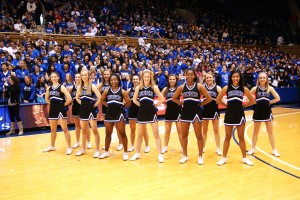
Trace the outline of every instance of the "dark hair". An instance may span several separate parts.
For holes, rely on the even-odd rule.
[[[55,66],[54,64],[50,64],[48,65],[47,74],[50,76],[53,71],[51,71],[51,67],[54,66],[54,71],[56,71]]]
[[[140,76],[137,74],[132,74],[131,79],[131,81],[133,81],[133,77],[136,76],[140,79],[138,80],[141,80]]]
[[[233,74],[238,73],[240,77],[239,86],[243,88],[244,88],[244,83],[243,76],[240,70],[235,70],[235,69],[231,71],[228,82],[228,86],[232,85],[233,84],[232,79]]]
[[[117,79],[119,83],[118,84],[119,87],[121,87],[121,80],[119,75],[114,73],[110,75],[109,80],[109,84],[111,87],[111,83],[110,82],[112,77],[115,76]]]
[[[175,88],[177,88],[178,80],[175,74],[170,74],[168,75],[167,86],[168,90],[170,88],[169,79],[171,76],[174,76],[176,81],[175,84]]]
[[[36,84],[36,88],[46,87],[45,86],[45,82],[41,82],[42,76],[39,76]]]
[[[16,86],[20,86],[20,82],[18,78],[14,75],[11,75],[10,77],[13,82],[13,85]]]
[[[195,70],[191,68],[188,68],[185,72],[186,76],[187,75],[188,71],[192,71],[195,77],[194,80],[194,82],[198,82],[198,76]]]

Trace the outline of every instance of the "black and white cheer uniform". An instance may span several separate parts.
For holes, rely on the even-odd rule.
[[[57,120],[60,118],[66,119],[67,117],[67,110],[64,106],[65,100],[65,96],[61,91],[61,84],[60,84],[55,87],[51,86],[49,89],[50,104],[49,115],[49,120]]]
[[[181,121],[186,122],[193,122],[197,119],[200,122],[202,122],[202,113],[201,113],[199,104],[200,102],[200,92],[197,86],[197,83],[194,83],[194,84],[191,88],[189,88],[186,82],[182,91],[183,100],[184,102],[183,107],[181,113]]]
[[[171,100],[174,95],[176,88],[167,88],[166,93],[166,98],[167,106],[165,114],[165,121],[170,122],[178,122],[180,118],[181,106]]]
[[[211,87],[208,87],[206,84],[204,85],[211,97],[212,97],[212,101],[209,103],[203,106],[203,118],[204,120],[208,120],[219,119],[220,118],[220,114],[219,110],[218,105],[216,102],[216,99],[218,95],[217,86],[216,84]],[[205,96],[203,96],[204,101],[205,100]]]
[[[137,123],[155,123],[153,122],[157,121],[157,110],[154,105],[154,90],[149,86],[147,87],[143,87],[143,88],[139,90],[139,96],[140,105],[138,115]]]
[[[262,122],[270,121],[273,120],[273,117],[270,105],[270,93],[266,91],[266,88],[264,88],[258,87],[256,93],[256,103],[253,115],[253,121]]]
[[[229,85],[227,91],[227,108],[225,114],[224,124],[228,126],[232,126],[241,125],[242,123],[246,123],[244,111],[243,106],[244,88],[243,88],[239,86],[236,87],[232,85]]]
[[[106,98],[106,101],[108,106],[106,112],[105,121],[108,122],[119,122],[123,117],[123,120],[125,120],[123,107],[124,105],[123,100],[122,89],[119,87],[117,91],[113,91],[112,88],[109,88]]]

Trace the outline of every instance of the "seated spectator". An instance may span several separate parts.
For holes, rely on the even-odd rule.
[[[28,69],[27,68],[26,62],[24,60],[20,60],[19,63],[19,70],[18,68],[15,72],[16,77],[20,80],[20,84],[22,88],[23,87],[25,83],[25,79],[24,81],[25,76],[31,75],[30,74],[30,73]]]
[[[46,27],[45,28],[45,32],[48,34],[54,34],[55,32],[54,28],[53,27],[51,22],[48,22]]]
[[[68,72],[65,76],[65,82],[64,80],[63,84],[66,88],[68,90],[73,87],[74,84],[72,75],[69,73]]]
[[[22,87],[21,85],[21,102],[24,103],[30,103],[34,102],[35,98],[35,87],[32,83],[31,77],[28,75],[27,75],[24,77],[25,83]]]
[[[17,19],[17,21],[14,25],[14,31],[19,32],[21,31],[21,28],[22,24],[20,19]]]

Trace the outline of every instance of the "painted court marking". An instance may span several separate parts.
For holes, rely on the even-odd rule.
[[[260,147],[255,147],[255,149],[259,151],[269,157],[279,162],[296,170],[300,171],[300,168],[286,162],[274,156],[273,156],[259,148]],[[246,126],[245,131],[246,132],[245,137],[248,142],[252,145],[252,141],[251,140],[248,136],[248,130],[250,126],[254,124],[252,121],[250,124]],[[279,117],[289,115],[295,114],[299,114],[300,112],[295,112],[293,113],[288,113],[275,115],[275,117]]]

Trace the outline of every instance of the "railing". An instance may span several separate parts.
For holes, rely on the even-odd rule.
[[[123,37],[95,36],[71,35],[54,34],[36,33],[32,33],[28,32],[24,33],[8,32],[0,33],[0,38],[5,34],[9,34],[11,39],[16,40],[23,40],[24,36],[29,37],[33,40],[37,39],[39,35],[42,35],[44,40],[47,41],[49,37],[54,35],[56,41],[62,45],[63,41],[67,41],[71,42],[73,38],[78,44],[84,41],[89,44],[96,42],[99,46],[106,38],[108,45],[112,45],[115,43],[119,43],[123,40],[129,45],[139,48],[138,38],[127,37]],[[147,38],[144,42],[149,42],[153,44],[159,44],[163,42],[165,43],[178,45],[176,44],[186,45],[192,43],[196,45],[207,46],[209,45],[214,46],[218,46],[220,45],[228,47],[242,47],[246,49],[267,49],[271,48],[280,50],[289,53],[296,54],[300,54],[300,45],[295,45],[291,46],[287,45],[276,46],[272,45],[263,45],[257,44],[253,45],[245,44],[218,43],[211,42],[191,41],[175,40],[160,38],[155,39],[151,39]]]

